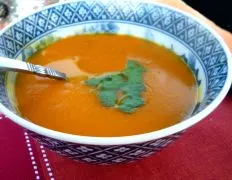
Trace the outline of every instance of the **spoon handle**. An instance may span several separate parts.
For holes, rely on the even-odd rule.
[[[25,62],[11,59],[3,57],[0,57],[0,71],[6,71],[21,72],[35,74],[39,76],[47,77],[55,79],[64,80],[68,79],[67,78],[65,73],[62,73],[51,68],[46,67]]]

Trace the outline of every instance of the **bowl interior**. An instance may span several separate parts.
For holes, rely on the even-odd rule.
[[[157,4],[151,3],[145,3],[130,1],[123,2],[109,1],[79,1],[52,6],[27,17],[14,24],[3,31],[0,35],[0,56],[11,58],[24,61],[35,52],[62,38],[72,35],[91,34],[99,33],[122,34],[134,36],[149,40],[157,43],[168,48],[181,56],[186,63],[192,70],[195,75],[199,92],[198,101],[195,108],[191,114],[192,116],[203,110],[217,98],[224,86],[228,76],[228,57],[220,41],[206,28],[201,24],[193,19],[171,8]],[[13,113],[17,113],[17,107],[15,107],[14,85],[16,73],[7,73],[1,72],[0,77],[0,99],[2,104]]]

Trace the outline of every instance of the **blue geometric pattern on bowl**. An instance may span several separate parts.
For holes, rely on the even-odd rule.
[[[42,145],[47,148],[58,153],[59,154],[65,157],[71,158],[73,160],[78,162],[80,161],[93,164],[107,165],[121,163],[126,163],[131,162],[142,159],[151,155],[161,150],[174,141],[179,138],[182,132],[177,133],[167,137],[152,141],[136,144],[125,145],[115,146],[106,146],[88,145],[72,143],[69,143],[42,136],[36,133],[29,131],[28,133]]]
[[[183,59],[191,68],[197,79],[197,83],[202,95],[199,99],[196,107],[193,112],[194,114],[208,106],[218,95],[222,89],[226,80],[228,67],[226,54],[219,42],[209,31],[197,22],[190,18],[180,13],[166,7],[155,4],[130,1],[96,1],[81,1],[57,5],[38,12],[26,18],[15,24],[0,35],[0,56],[25,60],[29,56],[38,50],[38,43],[44,42],[48,36],[59,38],[74,34],[103,33],[122,34],[126,34],[143,38],[156,42],[172,50],[179,55],[183,57]],[[76,150],[73,149],[77,146],[67,142],[63,142],[38,135],[33,135],[38,139],[45,144],[49,148],[67,156],[83,160],[86,158],[91,162],[91,157],[86,155],[81,157],[75,155]],[[6,83],[5,73],[0,73],[0,98],[3,105],[13,111],[12,101],[8,96],[5,85]],[[97,157],[97,163],[114,163],[113,160],[123,158],[126,152],[110,154],[112,161],[108,160],[106,156]],[[150,154],[155,151],[155,146],[153,146],[153,152],[151,148],[140,156],[139,154],[133,158],[126,158],[125,161],[129,161]],[[140,144],[136,144],[137,150],[142,149],[146,149],[153,142],[145,142]],[[107,148],[101,146],[92,149],[102,154],[109,153]],[[159,139],[169,142],[162,146],[157,142],[157,148],[162,148],[172,141],[172,137]],[[121,146],[121,147],[128,148],[134,145]],[[51,142],[57,142],[58,146],[56,146]],[[84,148],[92,148],[89,145]],[[58,149],[60,143],[62,148]]]

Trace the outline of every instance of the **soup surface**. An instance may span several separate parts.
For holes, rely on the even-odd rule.
[[[70,78],[66,81],[59,81],[27,74],[18,74],[16,82],[16,90],[17,105],[22,116],[37,124],[50,129],[72,134],[91,136],[124,136],[145,133],[164,128],[175,124],[184,119],[193,108],[195,104],[197,96],[197,89],[195,83],[195,79],[191,71],[179,56],[165,48],[151,42],[134,37],[126,36],[101,34],[97,35],[85,35],[69,37],[61,40],[53,44],[41,51],[33,55],[29,60],[31,63],[49,66],[61,71],[67,73]],[[132,59],[142,64],[147,69],[143,76],[146,89],[142,95],[146,104],[139,108],[133,113],[125,113],[113,108],[105,107],[100,104],[96,94],[91,92],[91,88],[82,82],[89,76],[118,71],[124,69],[128,59]]]

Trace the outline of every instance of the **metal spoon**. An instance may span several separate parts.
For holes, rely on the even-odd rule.
[[[3,57],[0,57],[0,71],[6,71],[21,72],[35,74],[39,76],[41,76],[55,79],[62,80],[66,80],[67,78],[66,74],[55,70],[51,68],[46,67],[25,62],[16,60]]]

